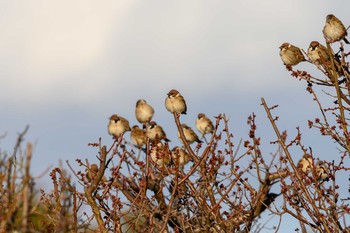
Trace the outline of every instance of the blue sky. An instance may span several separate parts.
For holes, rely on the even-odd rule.
[[[172,116],[165,110],[164,103],[167,92],[172,88],[179,90],[187,100],[188,114],[181,119],[193,128],[196,115],[201,111],[212,117],[224,112],[232,118],[230,123],[237,143],[240,138],[247,138],[248,130],[245,119],[254,111],[258,117],[258,132],[263,138],[265,153],[271,152],[269,142],[276,139],[259,99],[263,96],[269,105],[281,105],[275,112],[280,116],[279,125],[281,130],[288,129],[291,136],[296,134],[295,127],[301,127],[305,144],[312,147],[315,154],[324,159],[337,158],[335,145],[307,128],[307,120],[319,115],[318,110],[311,97],[305,90],[305,83],[291,78],[280,60],[278,47],[284,42],[289,42],[306,50],[312,40],[324,41],[322,31],[326,15],[332,13],[342,20],[346,26],[350,24],[349,10],[350,4],[346,1],[284,1],[279,0],[261,1],[257,0],[245,1],[240,0],[206,1],[105,1],[101,2],[77,0],[38,1],[0,1],[0,105],[2,109],[0,117],[0,134],[7,133],[6,138],[0,140],[1,150],[11,152],[18,133],[29,123],[30,129],[25,139],[35,143],[35,147],[32,172],[37,176],[50,165],[57,166],[59,159],[73,162],[77,158],[95,158],[96,151],[86,145],[90,142],[97,142],[100,136],[108,146],[112,141],[106,130],[109,115],[116,113],[128,118],[132,126],[137,123],[134,114],[135,102],[141,98],[146,99],[156,110],[154,119],[166,129],[169,138],[178,143]],[[297,68],[309,70],[313,75],[319,73],[309,64],[302,64]]]

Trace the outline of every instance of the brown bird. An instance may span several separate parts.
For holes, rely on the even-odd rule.
[[[174,147],[171,152],[171,155],[174,162],[174,164],[178,164],[180,167],[185,165],[186,164],[190,161],[190,155],[184,150],[186,149],[181,148],[177,146],[178,147]]]
[[[196,120],[196,127],[199,132],[204,136],[206,134],[213,133],[214,127],[212,121],[204,114],[199,112],[198,117]]]
[[[176,90],[172,89],[167,93],[167,97],[165,101],[165,105],[167,110],[172,113],[182,114],[186,114],[187,110],[186,102],[185,101],[182,95]]]
[[[152,118],[154,114],[154,110],[151,105],[150,105],[143,99],[141,99],[137,101],[136,105],[135,114],[136,118],[140,123],[144,123],[149,122]]]
[[[310,173],[308,172],[312,171],[313,167],[313,160],[311,155],[309,154],[305,154],[300,160],[298,163],[297,167],[304,173]]]
[[[167,144],[164,145],[161,141],[157,141],[153,143],[152,142],[152,146],[150,154],[151,156],[152,161],[158,165],[158,166],[163,167],[169,164],[170,162],[170,151]]]
[[[140,214],[140,209],[134,206],[128,206],[124,205],[122,209],[120,211],[120,221],[121,231],[119,232],[126,232],[130,233],[139,232],[145,232],[145,228],[146,230],[150,224],[145,214],[141,213]],[[119,180],[118,180],[114,183],[119,184]],[[114,185],[118,188],[120,186]]]
[[[316,170],[317,180],[324,181],[329,179],[329,171],[326,165],[323,161],[318,161],[316,165]]]
[[[132,128],[130,135],[130,138],[132,142],[136,147],[141,148],[142,148],[142,146],[146,144],[147,139],[146,135],[146,131],[142,129],[141,129],[136,125],[135,124]]]
[[[113,114],[109,119],[108,129],[108,133],[116,138],[120,137],[124,132],[129,131],[131,130],[129,124],[128,120],[116,114]]]
[[[147,127],[146,130],[146,136],[151,140],[157,140],[155,139],[161,140],[163,139],[168,142],[170,141],[166,136],[166,134],[161,126],[156,123],[157,122],[151,121]]]
[[[341,21],[335,16],[331,14],[328,14],[326,18],[326,22],[324,26],[323,31],[324,37],[328,43],[333,43],[339,41],[343,39],[345,43],[350,44],[348,40],[344,37],[347,36],[347,31],[345,27]]]
[[[89,182],[92,182],[95,178],[99,170],[99,168],[97,164],[91,164],[89,169],[87,169],[86,173],[86,177]],[[107,180],[105,176],[104,175],[101,179],[100,184],[107,182]]]
[[[295,46],[288,43],[284,43],[279,47],[280,49],[280,56],[283,62],[286,66],[293,66],[298,64],[301,62],[306,60],[303,54],[299,48]]]
[[[312,41],[308,49],[308,56],[313,63],[317,65],[323,65],[321,64],[328,66],[329,64],[330,58],[327,48],[318,42],[316,41]],[[325,63],[327,64],[324,64]]]
[[[182,127],[185,138],[189,144],[191,144],[196,141],[196,142],[201,143],[202,143],[201,139],[200,141],[197,134],[193,131],[191,127],[190,127],[185,124],[181,124],[181,128]],[[182,138],[181,140],[180,132],[178,132],[178,136],[181,142],[183,143]]]
[[[331,57],[329,56],[328,49],[317,41],[312,41],[308,49],[308,56],[313,63],[317,66],[321,66],[320,65],[324,68],[331,80],[335,77],[337,78],[343,75],[342,69],[340,67],[340,63],[335,59],[334,58],[335,68],[335,73],[332,68],[331,61]]]

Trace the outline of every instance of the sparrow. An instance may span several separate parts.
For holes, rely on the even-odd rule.
[[[201,113],[199,113],[196,122],[196,127],[199,132],[203,135],[211,133],[213,133],[214,127],[212,122],[205,114]]]
[[[181,124],[181,128],[182,127],[185,138],[189,144],[191,144],[196,141],[196,142],[201,143],[202,143],[201,139],[200,141],[197,134],[193,131],[191,127],[190,127],[185,124]],[[181,142],[183,142],[180,135],[180,132],[178,132],[178,136]]]
[[[87,168],[86,177],[89,182],[90,182],[94,180],[99,170],[99,168],[97,164],[91,164],[89,168],[88,170]],[[107,180],[105,176],[104,175],[101,179],[101,183],[103,183],[107,182]]]
[[[344,37],[347,36],[347,31],[345,27],[341,21],[335,16],[331,14],[328,14],[326,18],[326,22],[324,26],[323,31],[324,37],[328,43],[331,43],[339,41],[343,39],[345,43],[350,44],[348,40]]]
[[[331,75],[331,74],[333,75],[329,77],[332,79],[332,76],[337,78],[343,75],[343,73],[340,67],[340,63],[335,58],[334,60],[336,73],[332,69],[331,61],[331,57],[329,56],[328,49],[317,41],[312,41],[308,49],[308,56],[313,63],[317,66],[322,65],[326,72]]]
[[[134,125],[131,130],[130,137],[131,140],[134,145],[139,148],[143,148],[141,147],[146,144],[147,137],[146,136],[146,131],[142,129],[141,129],[136,125]]]
[[[186,149],[181,148],[177,146],[178,147],[174,147],[171,152],[172,159],[174,162],[174,164],[176,164],[181,167],[188,163],[190,160],[190,155],[184,150]]]
[[[298,64],[303,61],[307,61],[306,60],[300,49],[297,47],[288,43],[284,43],[279,47],[280,49],[280,56],[283,62],[286,66],[293,66]]]
[[[89,169],[87,169],[86,176],[86,177],[89,181],[93,180],[97,173],[99,169],[97,164],[91,164]]]
[[[329,171],[327,167],[323,161],[318,161],[316,165],[316,170],[317,180],[324,181],[324,180],[328,180],[329,178]]]
[[[307,154],[305,154],[300,160],[298,163],[297,167],[304,173],[310,173],[308,172],[312,171],[313,167],[313,160],[311,155]]]
[[[167,144],[164,145],[160,140],[157,141],[153,143],[152,144],[151,152],[150,153],[152,161],[158,165],[158,166],[163,167],[169,164],[170,162],[170,151]]]
[[[165,133],[162,127],[155,122],[153,121],[152,120],[146,128],[146,136],[151,140],[156,140],[156,139],[160,140],[164,139],[167,142],[171,141],[167,138]]]
[[[115,114],[109,118],[108,131],[108,133],[116,138],[120,137],[124,132],[129,131],[131,130],[129,124],[128,120],[122,117]]]
[[[299,206],[300,202],[301,202],[300,198],[296,192],[294,192],[293,195],[292,195],[290,200],[293,205]]]
[[[136,106],[135,112],[136,118],[140,123],[144,123],[149,122],[152,118],[154,114],[154,110],[151,105],[150,105],[143,99],[141,99],[137,101]]]
[[[328,49],[317,41],[312,41],[308,49],[308,56],[311,61],[315,64],[317,65],[321,65],[323,64],[329,66],[328,65],[330,64],[324,64],[325,63],[329,63],[330,59],[331,59],[328,52]]]
[[[176,90],[172,89],[167,93],[167,97],[165,101],[165,105],[167,110],[172,113],[182,114],[186,114],[187,108],[186,103],[182,95]]]
[[[130,232],[128,233],[135,232],[143,232],[147,229],[150,224],[146,215],[142,213],[140,209],[139,209],[134,205],[130,206],[124,205],[122,209],[121,208],[120,222],[121,228],[121,232]]]

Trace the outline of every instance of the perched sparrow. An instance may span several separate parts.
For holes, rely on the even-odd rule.
[[[165,105],[167,110],[172,113],[182,114],[186,114],[187,108],[186,103],[182,95],[176,90],[173,89],[169,91],[170,92],[166,95],[168,96],[165,101]]]
[[[317,180],[324,181],[324,180],[328,180],[329,178],[329,171],[327,167],[323,161],[318,161],[316,166],[316,170]]]
[[[136,106],[135,112],[136,118],[140,123],[144,123],[149,122],[152,118],[154,114],[154,109],[143,99],[141,99],[137,101]]]
[[[306,154],[300,159],[300,161],[298,163],[297,167],[304,173],[310,173],[308,172],[312,171],[313,165],[313,160],[311,156],[312,155]]]
[[[152,161],[156,163],[158,166],[163,167],[169,164],[170,162],[170,151],[167,144],[164,145],[161,141],[156,141],[156,142],[152,144],[151,152],[150,153]]]
[[[86,177],[89,181],[93,180],[97,173],[99,169],[97,164],[91,164],[89,169],[87,169],[86,176]]]
[[[322,65],[323,63],[327,63],[330,61],[330,57],[327,48],[318,42],[316,41],[312,41],[308,49],[308,56],[313,63],[317,65]],[[327,65],[328,67],[328,63],[323,65]]]
[[[301,202],[300,197],[299,198],[298,193],[294,192],[293,195],[292,195],[290,200],[293,205],[299,206]]]
[[[86,176],[87,180],[90,182],[94,180],[99,170],[99,168],[97,164],[91,164],[89,169],[87,169]],[[104,175],[101,179],[102,184],[103,183],[108,181],[107,180],[105,176]]]
[[[140,148],[147,143],[146,142],[147,139],[145,130],[141,129],[136,125],[135,124],[132,128],[130,135],[130,138],[132,142],[136,147]]]
[[[130,206],[124,205],[122,209],[121,210],[120,218],[121,232],[130,232],[128,233],[135,232],[145,232],[145,228],[146,230],[150,224],[148,221],[148,219],[145,214],[142,213],[139,208],[135,207],[134,205]]]
[[[284,43],[279,47],[280,49],[280,56],[283,62],[286,66],[293,66],[298,64],[301,62],[306,60],[304,56],[299,48],[288,43]]]
[[[202,113],[199,113],[196,122],[196,127],[199,132],[203,135],[210,133],[213,133],[214,127],[212,121]]]
[[[146,130],[146,136],[151,140],[157,140],[155,139],[161,140],[163,139],[168,142],[170,141],[166,136],[166,135],[162,127],[155,122],[153,121],[151,121],[147,127]]]
[[[110,120],[108,126],[108,133],[116,138],[121,136],[124,132],[129,131],[131,130],[129,124],[128,120],[122,117],[115,114],[109,118]]]
[[[191,144],[196,141],[196,142],[201,143],[202,143],[201,139],[200,141],[197,135],[192,129],[193,128],[191,128],[185,124],[181,124],[181,128],[182,127],[185,138],[189,144]],[[182,142],[181,135],[180,137],[180,132],[178,132],[178,136],[181,142]]]
[[[324,38],[325,38],[327,42],[331,43],[339,41],[343,39],[345,43],[349,44],[349,41],[344,37],[347,36],[347,31],[345,27],[341,21],[338,18],[331,14],[330,14],[326,16],[326,21],[325,25],[323,29]]]
[[[334,58],[335,68],[335,73],[332,68],[331,61],[331,57],[329,56],[328,49],[324,46],[320,44],[316,41],[312,41],[308,49],[308,56],[313,63],[318,66],[318,65],[322,65],[325,70],[330,78],[333,79],[333,76],[337,78],[343,75],[342,69],[338,67],[340,67],[340,62],[335,59]]]
[[[171,150],[171,155],[174,162],[174,164],[177,164],[178,162],[178,166],[183,166],[189,162],[190,160],[190,155],[184,150],[186,149],[181,148],[177,146],[178,147],[173,148],[172,152]]]

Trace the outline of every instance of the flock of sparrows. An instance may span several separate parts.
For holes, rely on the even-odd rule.
[[[190,159],[190,157],[183,147],[175,147],[171,152],[168,147],[169,140],[162,127],[154,121],[151,121],[154,114],[154,109],[143,99],[139,99],[136,104],[135,114],[136,118],[143,125],[143,129],[136,125],[131,128],[127,119],[116,114],[112,115],[109,119],[108,129],[108,133],[114,137],[119,138],[127,131],[131,131],[130,138],[132,142],[136,147],[141,148],[150,140],[151,144],[151,157],[154,162],[160,166],[163,166],[170,163],[171,158],[176,161],[180,165],[186,164]],[[329,43],[333,43],[342,40],[349,45],[349,41],[346,38],[347,34],[347,30],[341,21],[335,16],[331,14],[326,16],[326,21],[323,30],[324,39]],[[330,66],[331,54],[325,46],[316,41],[312,41],[309,46],[307,56],[313,64],[323,66],[326,70]],[[283,43],[280,47],[280,56],[284,64],[289,67],[294,66],[306,60],[306,59],[300,48],[288,43]],[[173,89],[167,93],[165,101],[165,106],[168,111],[179,116],[181,114],[186,114],[187,110],[187,106],[184,98],[177,90]],[[213,122],[202,113],[199,113],[196,122],[196,127],[203,137],[206,134],[212,133],[214,129]],[[193,129],[185,124],[181,124],[185,138],[190,145],[194,142],[203,143]],[[298,167],[303,173],[308,173],[312,170],[313,162],[311,157],[305,156],[298,162]],[[327,167],[320,161],[316,164],[317,179],[321,180],[325,180],[329,177]],[[179,140],[183,143],[179,131],[178,133]]]
[[[344,25],[336,16],[331,14],[327,15],[325,24],[323,30],[323,34],[325,39],[327,43],[332,43],[337,42],[343,40],[345,43],[350,44],[346,38],[347,34],[347,30]],[[329,73],[331,66],[331,56],[333,56],[332,52],[328,50],[325,46],[321,44],[317,41],[312,41],[309,46],[307,52],[307,56],[311,62],[317,66],[322,66]],[[307,61],[301,49],[289,43],[283,43],[280,47],[280,56],[284,64],[288,67],[294,66],[300,63],[300,62]],[[301,159],[298,164],[298,169],[304,173],[308,173],[312,171],[314,167],[313,160],[310,155],[306,154]],[[324,162],[318,161],[316,164],[316,179],[320,181],[329,180],[329,172],[327,167]],[[341,75],[337,70],[337,75]]]
[[[152,120],[154,113],[154,109],[143,99],[137,100],[135,111],[135,116],[139,123],[143,124],[142,128],[135,124],[131,129],[127,119],[116,114],[112,115],[109,119],[108,128],[108,133],[116,139],[122,137],[125,132],[131,131],[130,136],[131,141],[137,148],[141,149],[147,142],[149,140],[151,147],[150,156],[154,163],[161,167],[168,165],[172,161],[179,166],[183,166],[190,161],[190,155],[186,152],[185,148],[176,146],[170,151],[167,143],[171,141],[167,137],[162,127]],[[186,114],[187,106],[184,97],[176,90],[171,90],[167,95],[165,102],[165,106],[168,111],[176,115]],[[201,133],[202,137],[207,134],[213,133],[214,126],[211,120],[203,113],[199,113],[195,123],[197,130]],[[299,162],[298,167],[299,170],[304,173],[310,173],[313,169],[313,160],[310,154],[305,154]],[[188,143],[191,144],[195,142],[202,143],[198,136],[193,129],[185,124],[181,124],[184,136]],[[318,161],[316,165],[316,180],[327,180],[329,177],[328,169],[322,161]],[[183,142],[178,131],[179,140],[183,143]]]
[[[116,139],[122,137],[125,132],[130,131],[130,137],[131,141],[137,148],[141,149],[147,142],[149,140],[151,147],[150,155],[153,162],[162,167],[170,163],[171,160],[181,166],[185,165],[186,163],[190,161],[190,156],[186,151],[184,147],[175,147],[170,151],[167,143],[171,141],[167,137],[165,132],[162,127],[152,120],[154,113],[154,108],[143,99],[141,99],[136,102],[135,114],[137,121],[142,124],[142,128],[135,124],[131,129],[127,119],[116,114],[112,115],[109,119],[108,128],[108,133]],[[181,114],[186,114],[187,110],[187,106],[184,97],[176,90],[172,89],[167,94],[165,101],[165,106],[168,111],[178,116]],[[199,113],[195,123],[197,129],[203,138],[205,134],[213,133],[214,126],[211,120],[204,113]],[[185,139],[190,144],[196,142],[203,143],[193,129],[185,124],[181,124]],[[181,142],[183,143],[179,131],[178,136]]]
[[[344,40],[345,43],[349,44],[349,42],[346,38],[347,34],[347,30],[343,24],[336,16],[330,14],[327,15],[325,24],[323,29],[323,33],[325,40],[329,43],[333,43],[339,41]],[[320,65],[324,67],[327,71],[330,66],[330,62],[331,58],[328,49],[323,45],[316,41],[312,41],[309,46],[307,51],[307,55],[311,62],[316,65]],[[283,43],[280,47],[280,56],[284,64],[288,67],[295,66],[301,62],[306,61],[306,59],[300,48],[297,47],[289,43]]]

